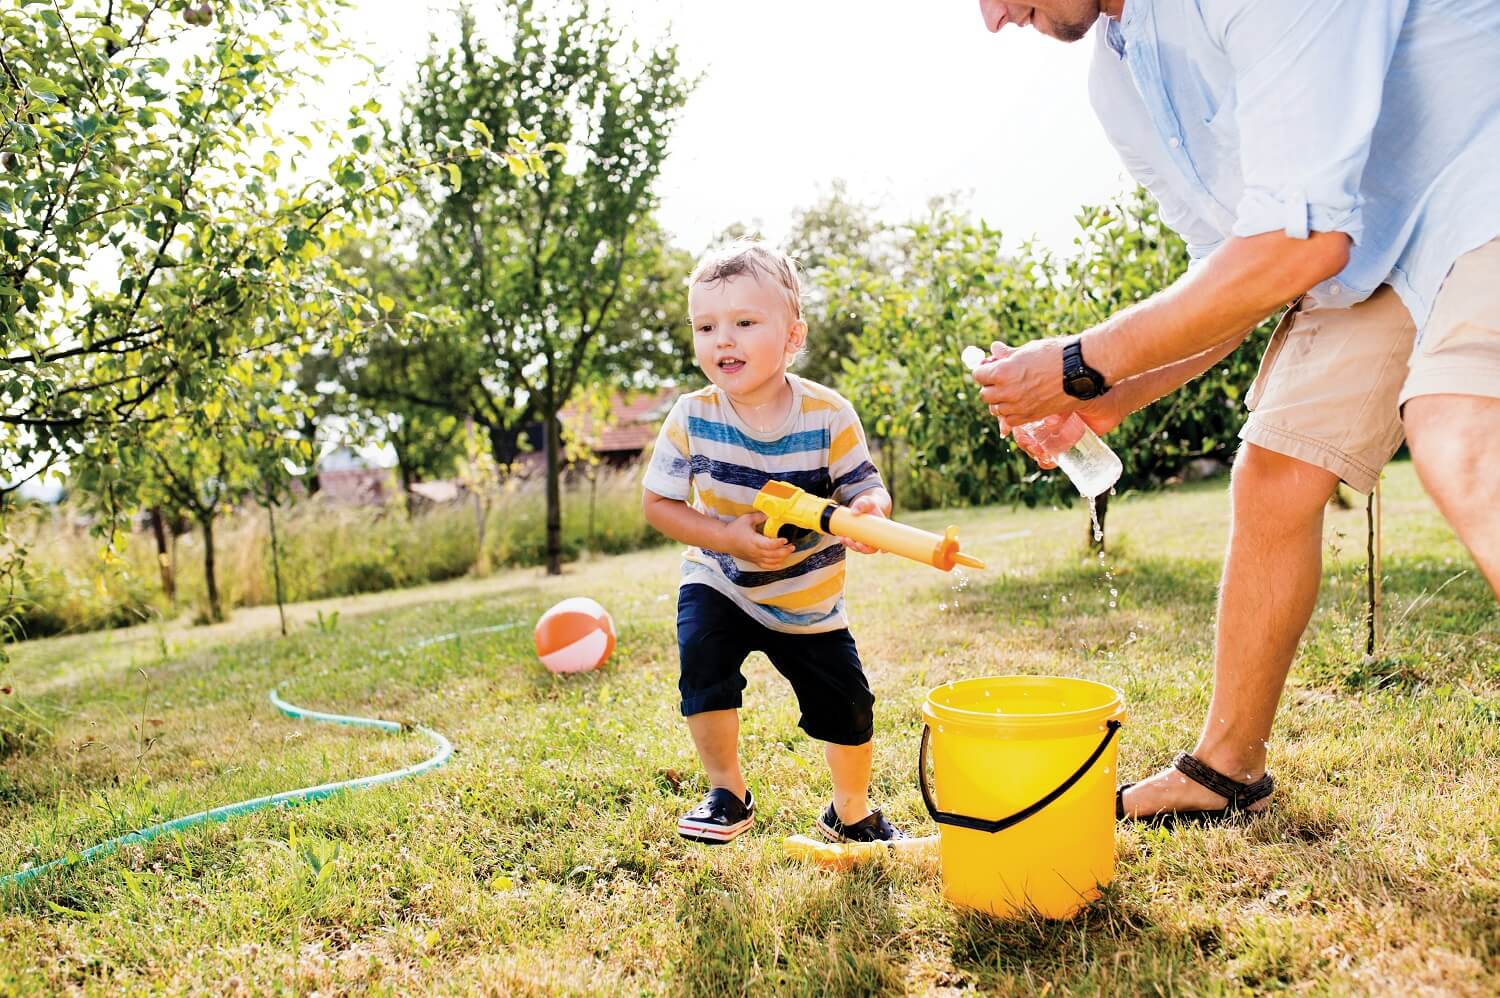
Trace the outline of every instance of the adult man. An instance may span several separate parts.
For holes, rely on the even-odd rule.
[[[980,1],[990,31],[1017,23],[1070,42],[1096,34],[1090,94],[1107,134],[1132,172],[1160,201],[1164,218],[1187,239],[1197,263],[1172,287],[1074,338],[1032,342],[977,370],[982,397],[1005,427],[1075,408],[1099,431],[1213,366],[1278,306],[1296,300],[1262,360],[1231,481],[1232,523],[1217,622],[1215,689],[1204,729],[1191,756],[1125,790],[1116,808],[1122,817],[1216,817],[1266,806],[1265,746],[1286,673],[1314,606],[1321,574],[1322,510],[1339,480],[1367,492],[1405,434],[1424,486],[1500,593],[1500,163],[1500,0],[1055,0],[1027,5]]]

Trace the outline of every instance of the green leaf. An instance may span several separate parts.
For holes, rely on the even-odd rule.
[[[446,166],[447,174],[451,188],[457,189],[462,186],[463,179],[461,171],[457,165],[449,162]]]
[[[377,304],[381,310],[388,313],[394,310],[396,306],[395,300],[386,294],[382,293],[377,296]]]

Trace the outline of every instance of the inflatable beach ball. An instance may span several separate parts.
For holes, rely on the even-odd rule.
[[[587,597],[573,597],[558,603],[545,612],[537,623],[534,634],[536,651],[544,665],[553,673],[573,673],[596,669],[606,661],[615,647],[616,635],[612,619],[599,603]]]

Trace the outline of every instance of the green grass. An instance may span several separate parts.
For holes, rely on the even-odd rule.
[[[294,636],[274,638],[274,612],[247,611],[220,628],[149,627],[21,644],[4,679],[46,730],[10,747],[0,767],[0,871],[52,857],[148,822],[263,793],[410,764],[426,755],[425,741],[283,720],[264,701],[272,684],[297,704],[430,724],[454,740],[456,757],[434,775],[289,812],[265,813],[118,855],[0,900],[0,991],[530,992],[861,993],[984,991],[1074,993],[1495,993],[1500,974],[1500,624],[1492,598],[1403,465],[1386,477],[1387,640],[1372,663],[1361,656],[1363,510],[1331,513],[1324,598],[1293,673],[1271,749],[1280,788],[1270,815],[1246,826],[1165,833],[1120,829],[1116,882],[1074,922],[1001,922],[948,907],[931,872],[889,863],[835,875],[784,861],[779,839],[808,826],[830,792],[819,748],[799,733],[790,692],[763,660],[752,660],[742,747],[763,819],[753,834],[722,850],[690,846],[675,837],[674,820],[704,789],[676,704],[672,590],[678,557],[672,548],[581,561],[559,580],[528,571],[294,609]],[[1116,609],[1097,563],[1081,556],[1082,511],[971,510],[950,514],[990,569],[956,590],[953,578],[888,557],[857,560],[849,603],[878,703],[875,797],[900,824],[928,831],[913,780],[920,705],[928,688],[957,677],[1016,672],[1080,675],[1121,686],[1130,710],[1119,763],[1127,779],[1146,773],[1192,741],[1208,698],[1214,592],[1228,506],[1222,483],[1116,501],[1109,517]],[[530,652],[530,624],[549,603],[572,593],[598,597],[621,624],[620,644],[607,671],[568,679],[549,677]],[[508,621],[521,627],[414,648],[425,637]],[[918,525],[944,526],[947,513],[912,515]]]

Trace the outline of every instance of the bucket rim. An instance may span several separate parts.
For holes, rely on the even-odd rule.
[[[1124,720],[1124,693],[1116,687],[1093,680],[1075,677],[1019,674],[1009,674],[1000,676],[972,677],[948,682],[929,691],[923,706],[923,717],[930,723],[937,722],[987,730],[1022,729],[1032,731],[1047,729],[1082,730],[1092,728],[1102,729],[1108,720]],[[1032,714],[1001,714],[990,711],[974,711],[934,701],[934,697],[944,690],[987,684],[1004,683],[1008,681],[1032,683],[1056,682],[1094,687],[1110,696],[1097,705],[1074,710]]]

